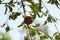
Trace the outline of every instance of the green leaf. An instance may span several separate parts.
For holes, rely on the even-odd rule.
[[[34,15],[32,13],[28,13],[32,16]]]
[[[52,1],[50,0],[46,3],[50,3]]]
[[[47,10],[45,13],[42,11],[43,14],[41,15],[47,16],[47,12],[48,12]]]
[[[5,30],[6,30],[7,33],[10,29],[10,27],[8,25]]]
[[[49,23],[50,21],[52,23],[51,19],[52,19],[49,15],[47,19]]]
[[[60,9],[59,5],[60,5],[59,1],[55,0],[49,0],[48,3],[55,4],[57,8],[59,8]]]
[[[39,27],[41,25],[39,23],[35,25]]]
[[[56,20],[50,16],[49,15],[47,19],[49,23],[50,22],[53,23],[51,22],[56,22]]]
[[[0,32],[0,37],[1,35],[0,40],[11,40],[11,38],[9,34],[8,33]]]
[[[47,23],[47,19],[44,23],[45,26]]]
[[[23,26],[24,22],[23,22],[17,27],[19,27]],[[24,27],[25,27],[25,26],[24,25]]]
[[[24,29],[27,29],[28,28],[27,25],[24,24]]]
[[[15,4],[11,3],[7,4],[11,7],[15,7]]]
[[[24,0],[30,3],[34,0]]]
[[[41,35],[40,38],[40,40],[48,39],[50,36],[47,34],[43,35]]]
[[[39,11],[39,7],[38,4],[37,4],[33,2],[32,2],[30,6],[31,10],[35,13]]]
[[[14,5],[13,0],[9,0],[11,1],[7,4],[11,7],[15,7],[15,3]]]
[[[56,7],[60,9],[59,6],[60,5],[57,0],[55,2]]]
[[[13,3],[13,0],[9,0],[11,1],[8,3]]]
[[[39,0],[39,12],[41,12],[42,7],[41,0]]]
[[[12,8],[12,7],[8,6],[10,11],[11,13],[13,9]]]
[[[38,12],[37,14],[40,19],[40,14]]]
[[[47,23],[48,22],[52,22],[50,23],[55,22],[56,22],[56,20],[50,16],[49,15],[47,19],[44,23],[45,26]]]
[[[56,21],[53,17],[52,20],[51,18],[52,22],[56,22]]]
[[[34,13],[32,12],[32,13],[29,13],[32,17],[34,21],[36,19],[36,13]],[[33,14],[32,13],[33,13]]]
[[[56,35],[55,38],[56,40],[60,40],[60,35]]]
[[[2,0],[0,0],[0,5],[2,2]]]
[[[54,4],[55,2],[55,0],[49,0],[48,3]]]
[[[5,14],[7,13],[7,7],[6,7],[4,15]]]
[[[39,27],[40,26],[39,22],[38,24],[32,25],[34,27]]]
[[[58,32],[56,32],[52,35],[54,36],[58,34]]]
[[[37,34],[40,35],[41,35],[40,31],[37,31]]]
[[[47,16],[47,14],[45,13],[42,14],[45,16]]]
[[[34,29],[30,27],[29,31],[31,36],[35,36],[36,33]]]
[[[14,20],[18,17],[16,16],[18,16],[22,13],[16,12],[11,12],[13,13],[9,16],[9,20],[10,18]]]
[[[31,40],[27,37],[24,37],[24,40]]]
[[[6,14],[8,10],[8,5],[6,3],[5,6],[6,8],[4,14]]]
[[[40,36],[40,40],[44,40],[44,37],[42,36]]]
[[[45,12],[48,13],[48,10]]]
[[[22,17],[25,18],[24,14]]]
[[[34,13],[33,17],[32,15],[33,19],[34,21],[36,17],[36,13]]]
[[[47,38],[51,37],[47,34],[45,34],[44,37],[45,39],[49,39]]]
[[[8,4],[12,7],[15,7],[15,5],[13,4]]]
[[[40,17],[41,19],[43,17],[43,13]]]

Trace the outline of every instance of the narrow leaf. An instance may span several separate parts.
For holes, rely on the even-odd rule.
[[[7,29],[5,29],[7,33],[10,29],[9,27],[9,26],[5,28]]]
[[[17,27],[19,27],[23,26],[24,22],[23,22]]]
[[[38,12],[37,14],[40,19],[40,14]]]
[[[11,9],[13,8],[9,6],[10,13],[11,12],[12,12],[13,9]]]
[[[47,23],[47,21],[45,21],[44,24],[45,26]]]
[[[36,17],[36,13],[34,13],[33,18],[34,21]]]
[[[39,12],[41,12],[41,8],[42,4],[41,5],[41,0],[39,0]]]
[[[7,7],[6,7],[4,15],[5,14],[7,13]]]

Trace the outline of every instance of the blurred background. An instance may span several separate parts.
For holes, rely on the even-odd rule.
[[[0,28],[0,40],[23,40],[25,38],[23,37],[27,35],[27,31],[22,29],[24,28],[22,27],[18,28],[17,26],[24,20],[22,17],[23,14],[19,15],[21,16],[18,16],[16,20],[12,20],[12,19],[8,21],[8,24],[11,30],[10,31],[6,33],[5,29],[7,25],[4,25],[6,26],[1,28],[1,26]],[[47,25],[43,25],[43,24],[47,17],[44,16],[43,18],[38,18],[37,16],[36,20],[34,20],[33,24],[32,22],[33,26],[35,23],[40,23],[40,27],[38,28],[37,29],[42,32],[46,34],[47,32],[49,35],[53,35],[53,33],[57,32],[57,31],[53,23],[48,23]],[[59,19],[60,19],[60,10],[54,5],[46,3],[46,1],[49,1],[47,0],[43,0],[43,1],[48,9],[49,9],[51,15]],[[5,9],[4,4],[2,4],[4,5],[0,4],[0,26],[2,25],[4,24],[2,23],[5,23],[8,18],[9,14],[10,14],[9,9],[6,15],[4,15],[4,13]],[[16,4],[14,5],[16,5],[14,9],[13,7],[13,11],[16,12],[18,11],[19,12],[23,13],[22,7],[19,11],[18,9],[20,6]],[[60,21],[57,21],[56,24],[59,31],[60,33]],[[30,8],[26,6],[27,15],[29,15],[28,11],[30,11]],[[4,0],[3,3],[4,3],[5,2],[9,2],[11,0]],[[44,7],[42,10],[46,11],[46,9]],[[39,1],[35,0],[33,1],[37,2]],[[13,1],[15,2],[16,0]],[[22,0],[17,0],[20,1]],[[28,4],[28,3],[27,2],[27,4]]]

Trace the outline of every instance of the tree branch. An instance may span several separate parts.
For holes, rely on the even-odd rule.
[[[28,24],[27,27],[28,25],[28,37],[30,37],[30,40],[32,40],[32,38],[30,34],[30,29],[29,31],[30,28]]]
[[[0,3],[1,4],[8,4],[9,2],[5,3]],[[21,3],[19,2],[13,2],[14,4],[17,3]]]
[[[57,20],[59,20],[60,22],[60,19],[57,18],[51,15],[49,10],[48,9],[45,5],[43,1],[42,2],[46,9],[46,10],[50,13],[46,15],[49,15]],[[59,34],[59,31],[55,23],[54,24],[56,29]]]
[[[24,2],[23,4],[23,0],[21,0],[21,1],[23,8],[24,14],[26,17],[26,12]],[[30,30],[29,25],[26,26],[28,26],[27,30],[28,28],[28,37],[30,37],[30,40],[32,40],[30,33],[30,32],[29,28]]]
[[[59,31],[55,23],[54,24],[56,29],[59,34]]]
[[[23,4],[23,0],[21,0],[21,1],[23,8],[24,14],[26,17],[26,12],[24,2]]]
[[[49,10],[48,9],[45,5],[43,1],[42,2],[43,4],[46,9],[49,13],[46,15],[49,15],[59,21],[60,21],[60,19],[57,18],[51,15]]]

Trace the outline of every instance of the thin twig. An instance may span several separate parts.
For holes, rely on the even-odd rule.
[[[56,18],[57,17],[51,16],[54,18],[59,21],[60,21],[60,19]]]
[[[21,0],[22,6],[23,6],[24,16],[26,16],[25,4],[24,6],[23,0]],[[28,35],[30,38],[30,40],[32,40],[30,33],[30,32],[29,28],[30,30],[29,25],[27,25],[28,27]]]
[[[1,4],[8,4],[9,2],[5,3],[0,3]],[[17,3],[21,3],[19,2],[13,2],[14,4]]]
[[[56,29],[59,34],[59,31],[55,23],[54,24]]]
[[[26,12],[24,2],[23,4],[23,0],[21,0],[22,6],[23,6],[24,16],[26,16]]]
[[[46,6],[45,5],[43,1],[42,2],[46,9],[46,10],[50,13],[46,15],[49,15],[57,20],[59,20],[60,22],[60,19],[57,18],[53,16],[51,16],[50,12]],[[59,34],[59,31],[55,23],[54,24],[56,29]]]
[[[57,18],[51,15],[49,10],[48,9],[45,5],[43,1],[42,2],[43,4],[46,9],[49,13],[46,15],[49,15],[59,21],[60,21],[60,19]]]
[[[32,38],[30,34],[30,29],[29,31],[30,28],[28,24],[27,27],[28,25],[28,35],[30,38],[30,40],[32,40]]]

